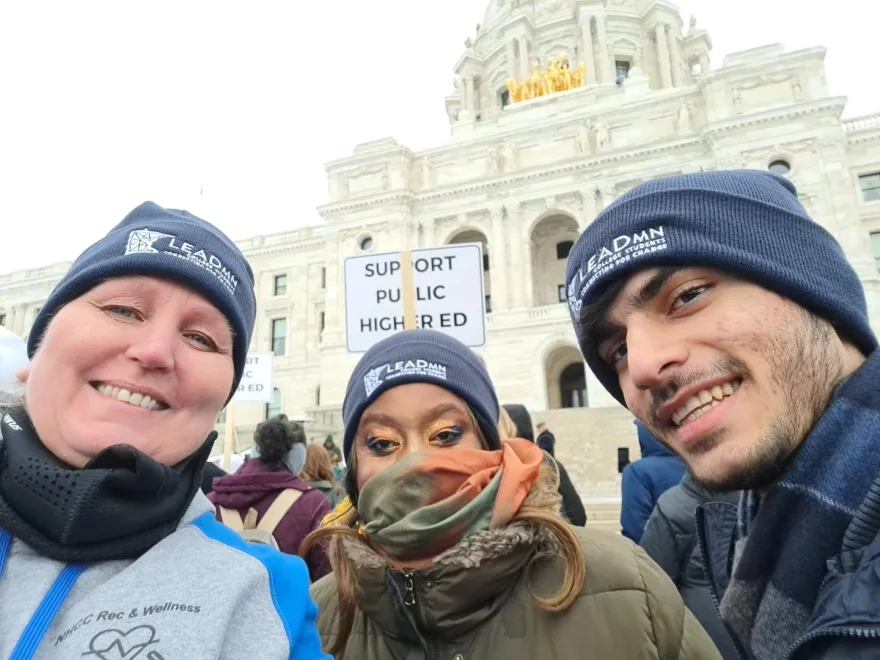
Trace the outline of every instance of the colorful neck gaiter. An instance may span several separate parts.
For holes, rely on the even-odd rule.
[[[504,527],[516,514],[538,476],[544,455],[535,443],[522,439],[512,439],[502,443],[502,449],[495,451],[461,448],[449,449],[428,454],[411,454],[373,477],[362,488],[358,501],[359,514],[364,523],[363,532],[374,547],[403,568],[422,568],[431,564],[433,558],[474,532]]]

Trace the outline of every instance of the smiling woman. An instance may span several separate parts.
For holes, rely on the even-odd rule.
[[[309,575],[302,561],[267,548],[254,549],[214,519],[214,508],[199,491],[201,473],[215,440],[214,421],[241,380],[255,315],[252,271],[238,248],[214,226],[189,214],[144,203],[77,259],[40,311],[30,333],[23,402],[3,410],[0,435],[0,657],[57,659],[104,652],[123,638],[155,645],[155,655],[203,660],[247,657],[323,659],[314,624],[315,609],[307,594]],[[250,648],[246,631],[258,620],[263,632]],[[159,616],[169,607],[181,614],[173,619]],[[227,580],[218,584],[214,578],[219,569]]]

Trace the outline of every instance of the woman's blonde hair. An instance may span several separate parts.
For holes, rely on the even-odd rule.
[[[550,612],[563,612],[575,602],[583,587],[586,573],[584,555],[579,541],[572,528],[560,517],[559,472],[552,460],[547,457],[524,503],[510,523],[526,526],[535,532],[542,532],[556,547],[565,564],[562,584],[556,594],[547,598],[532,595],[537,607]],[[305,538],[300,549],[300,556],[305,557],[314,544],[329,543],[328,554],[335,577],[338,602],[339,622],[337,635],[326,652],[334,656],[344,651],[351,633],[357,606],[358,579],[355,566],[345,548],[345,543],[352,542],[375,550],[366,536],[360,532],[361,523],[357,509],[353,507],[337,517],[332,524],[316,529]],[[485,439],[472,417],[482,447],[488,447]],[[501,433],[501,440],[516,436],[515,429],[512,436]],[[350,470],[355,470],[354,455],[352,451]],[[536,554],[531,563],[541,557]],[[502,421],[506,414],[502,409]]]
[[[306,450],[306,459],[304,467],[299,477],[304,481],[311,482],[326,480],[335,485],[336,481],[333,472],[328,452],[322,445],[316,444],[308,444]]]

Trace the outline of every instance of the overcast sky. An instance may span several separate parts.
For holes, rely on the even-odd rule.
[[[315,208],[326,201],[325,162],[350,155],[354,144],[388,136],[415,150],[438,145],[450,136],[442,98],[452,90],[452,68],[490,0],[337,0],[329,2],[186,0],[154,0],[150,2],[28,0],[0,5],[0,273],[70,259],[116,224],[131,208],[146,200],[199,212],[236,239],[320,222]],[[727,53],[780,41],[790,50],[817,45],[828,47],[827,70],[832,94],[849,96],[848,116],[880,112],[880,88],[876,83],[876,28],[880,10],[865,0],[810,4],[793,0],[691,0],[679,3],[687,17],[692,10],[714,39],[713,66]]]

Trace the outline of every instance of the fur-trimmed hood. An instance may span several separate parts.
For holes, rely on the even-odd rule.
[[[505,528],[474,533],[437,557],[430,567],[415,571],[400,571],[390,566],[385,558],[363,544],[353,541],[345,541],[346,551],[354,565],[359,585],[358,607],[389,636],[402,637],[416,643],[421,635],[438,639],[455,639],[467,634],[497,613],[519,581],[524,569],[537,555],[555,552],[555,544],[545,531],[528,524],[515,523]]]

